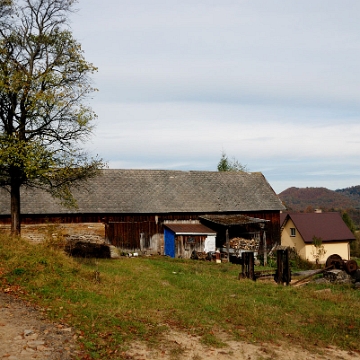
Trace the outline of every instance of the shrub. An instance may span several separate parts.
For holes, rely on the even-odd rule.
[[[308,261],[301,258],[294,248],[291,248],[290,251],[289,255],[289,259],[290,265],[292,269],[305,270],[315,269],[314,268],[314,264]]]

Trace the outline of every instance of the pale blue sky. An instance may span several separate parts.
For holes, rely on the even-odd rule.
[[[273,0],[244,1],[238,0],[180,0],[80,0],[77,6],[80,11],[72,16],[72,31],[82,45],[87,59],[100,69],[94,77],[94,84],[99,90],[90,103],[98,116],[93,138],[85,146],[94,154],[98,154],[108,162],[110,168],[148,168],[190,170],[215,170],[223,150],[232,157],[247,165],[250,171],[261,171],[277,193],[291,186],[302,187],[320,186],[336,189],[360,184],[360,74],[359,70],[360,48],[360,1],[356,0]]]

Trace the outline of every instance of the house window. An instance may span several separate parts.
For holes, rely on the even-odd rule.
[[[290,228],[290,235],[291,237],[295,237],[296,235],[296,229],[294,228]]]

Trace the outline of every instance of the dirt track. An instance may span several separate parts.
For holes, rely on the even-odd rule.
[[[75,355],[80,355],[76,341],[76,335],[72,329],[63,324],[55,324],[48,321],[45,317],[43,311],[21,301],[8,294],[0,293],[0,358],[12,360],[33,359],[67,360],[75,358]]]

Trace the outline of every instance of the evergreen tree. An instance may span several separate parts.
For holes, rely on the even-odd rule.
[[[234,158],[231,160],[228,159],[228,157],[225,152],[222,152],[221,158],[217,166],[218,171],[235,171],[244,172],[248,171],[247,167],[246,165],[242,165],[239,161]]]

